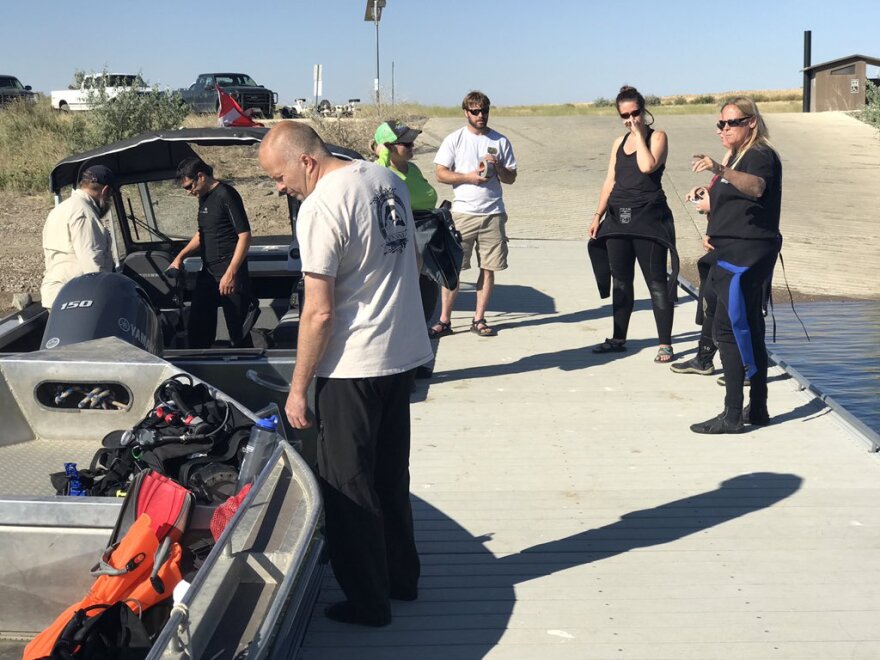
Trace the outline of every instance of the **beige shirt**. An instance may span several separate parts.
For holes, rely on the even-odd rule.
[[[50,309],[63,285],[72,279],[85,273],[114,270],[109,232],[102,223],[98,206],[86,192],[76,189],[69,198],[54,208],[49,214],[44,226],[42,240],[45,262],[45,269],[40,291],[43,306]]]

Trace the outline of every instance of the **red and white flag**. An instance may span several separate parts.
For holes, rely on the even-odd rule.
[[[218,120],[218,125],[222,127],[259,127],[264,125],[253,121],[247,111],[243,110],[234,98],[217,86],[217,90],[219,99]]]

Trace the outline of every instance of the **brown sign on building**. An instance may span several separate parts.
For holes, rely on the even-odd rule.
[[[809,79],[810,91],[810,111],[849,111],[863,109],[866,103],[866,83],[869,79],[875,84],[880,84],[880,79],[876,78],[871,79],[867,78],[867,66],[880,66],[880,59],[856,54],[807,67],[803,71]]]

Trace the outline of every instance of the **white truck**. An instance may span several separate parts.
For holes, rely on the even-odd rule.
[[[112,99],[122,91],[134,88],[143,92],[149,92],[148,88],[139,74],[98,73],[100,74],[85,74],[78,86],[72,85],[66,90],[51,91],[51,103],[53,108],[62,111],[73,111],[90,110],[99,99],[100,91],[102,84],[107,99]]]

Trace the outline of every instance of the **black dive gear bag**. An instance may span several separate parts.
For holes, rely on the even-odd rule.
[[[423,261],[421,273],[448,290],[457,289],[463,257],[460,234],[455,227],[447,205],[440,208],[414,212],[415,240]]]
[[[154,407],[145,418],[131,429],[113,431],[105,436],[88,469],[78,471],[79,489],[84,494],[94,496],[122,496],[128,492],[135,474],[148,468],[173,479],[195,494],[197,501],[204,503],[222,502],[235,493],[242,451],[248,439],[252,421],[233,404],[216,398],[209,387],[202,383],[196,384],[188,374],[178,374],[163,382],[154,394]],[[58,494],[69,494],[71,475],[62,471],[51,477]]]

